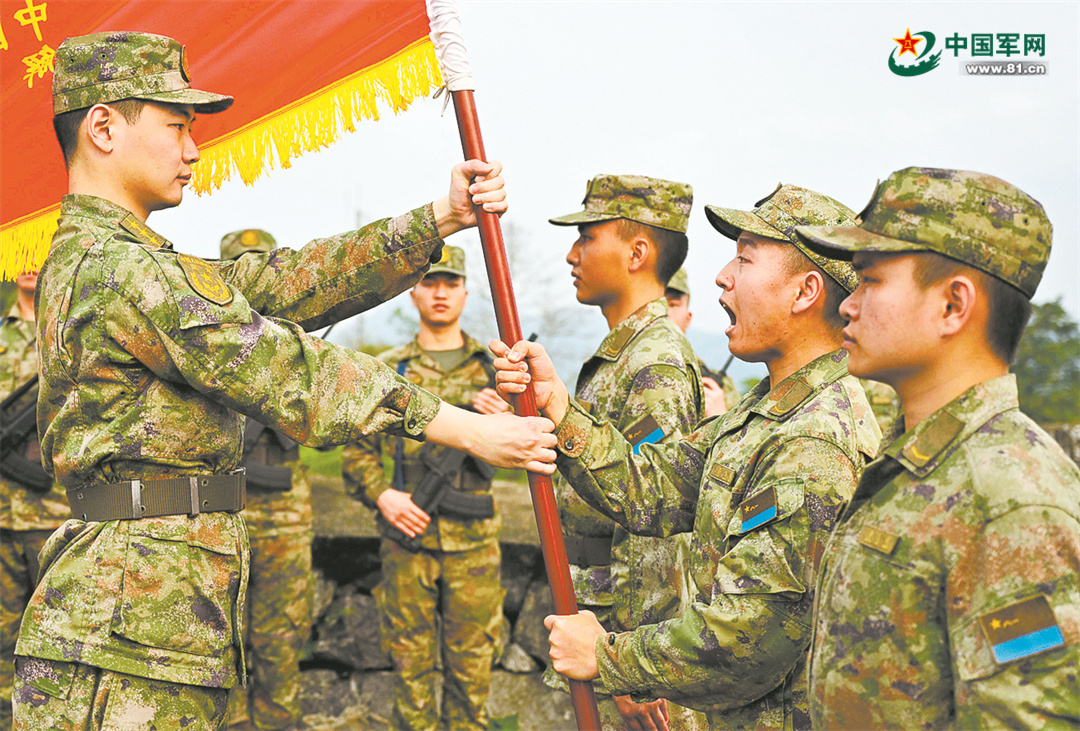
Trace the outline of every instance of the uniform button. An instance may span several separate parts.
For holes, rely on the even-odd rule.
[[[564,449],[568,450],[572,450],[574,447],[574,440],[571,438],[569,438],[564,441]]]
[[[407,429],[411,429],[415,428],[416,424],[416,420],[414,419],[409,419],[407,422]]]

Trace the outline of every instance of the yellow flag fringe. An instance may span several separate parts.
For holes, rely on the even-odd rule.
[[[423,38],[389,58],[355,73],[246,126],[210,142],[200,150],[202,159],[193,167],[191,189],[199,194],[215,191],[236,172],[245,184],[251,185],[271,169],[291,167],[292,159],[308,152],[324,149],[337,141],[344,132],[354,132],[359,120],[379,120],[379,102],[389,106],[395,114],[405,110],[416,98],[427,96],[443,83],[431,40]],[[26,269],[39,269],[46,259],[50,242],[56,230],[59,211],[58,205],[25,217],[0,229],[0,280],[12,280]]]

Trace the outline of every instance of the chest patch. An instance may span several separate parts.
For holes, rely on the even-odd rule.
[[[1039,595],[980,616],[979,622],[990,645],[996,661],[1000,664],[1027,657],[1065,645],[1064,638],[1045,595]]]
[[[866,526],[859,532],[858,541],[863,546],[887,555],[891,555],[899,540],[898,536],[887,533],[871,526]]]
[[[742,520],[740,533],[745,533],[758,527],[777,517],[778,511],[776,493],[772,486],[742,502],[738,508]]]
[[[732,485],[735,479],[736,475],[735,471],[723,465],[718,462],[714,462],[709,471],[709,476],[714,479],[728,486]]]
[[[215,267],[203,260],[186,254],[178,254],[177,261],[183,270],[189,284],[199,295],[212,302],[219,305],[225,305],[232,301],[233,295]]]
[[[657,443],[665,436],[661,427],[652,415],[648,414],[642,419],[630,427],[624,434],[626,438],[633,446],[633,452],[635,455],[639,454],[641,445],[648,443]]]

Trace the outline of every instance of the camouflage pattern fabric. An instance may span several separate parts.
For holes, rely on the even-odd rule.
[[[70,516],[66,495],[55,485],[45,494],[0,477],[0,729],[10,725],[11,711],[10,703],[14,670],[14,656],[19,624],[36,581],[37,555],[49,534]],[[36,328],[33,322],[22,320],[17,305],[0,325],[0,399],[7,396],[37,373]],[[40,450],[35,428],[22,449],[23,456],[34,461],[40,461]],[[32,407],[31,395],[27,394],[21,403],[14,405],[18,409]]]
[[[61,731],[111,731],[115,729],[215,729],[223,726],[226,710],[226,690],[218,688],[203,688],[127,675],[76,663],[21,657],[18,661],[15,697],[17,706],[14,731],[38,731],[42,729]],[[33,708],[32,716],[25,711]]]
[[[878,445],[880,433],[860,385],[847,372],[847,355],[838,350],[811,362],[774,387],[765,378],[731,412],[704,422],[691,436],[643,447],[637,457],[617,428],[590,416],[575,401],[557,430],[560,472],[589,503],[636,534],[663,535],[691,531],[688,593],[677,617],[600,637],[596,643],[600,680],[612,692],[666,698],[707,712],[711,728],[809,729],[806,666],[816,569],[833,525]]]
[[[548,220],[552,224],[574,226],[623,218],[645,224],[682,233],[686,232],[693,200],[692,185],[636,175],[600,175],[589,181],[583,203],[586,210]]]
[[[267,429],[262,433],[245,460],[289,468],[292,472],[292,489],[282,492],[253,490],[249,482],[246,507],[241,513],[247,526],[250,549],[250,572],[244,625],[244,641],[249,677],[247,688],[233,687],[229,696],[229,724],[248,719],[256,729],[283,729],[300,720],[300,659],[311,632],[312,559],[313,521],[310,484],[306,466],[300,460],[296,444],[286,451],[282,448],[273,430]]]
[[[439,401],[369,357],[323,342],[304,333],[387,299],[417,281],[441,246],[430,205],[351,233],[318,240],[301,249],[248,255],[235,262],[207,262],[181,253],[123,208],[94,196],[65,196],[58,230],[38,281],[38,320],[42,376],[38,415],[44,463],[62,485],[92,490],[94,485],[123,480],[227,473],[239,465],[243,415],[263,420],[301,443],[328,447],[382,428],[419,436],[438,410]],[[67,522],[47,543],[42,554],[43,576],[22,623],[17,652],[21,656],[73,662],[169,682],[228,689],[242,679],[241,619],[248,579],[248,538],[241,515],[219,512],[100,523]]]
[[[883,434],[887,434],[891,432],[894,425],[901,418],[901,409],[898,395],[891,387],[878,381],[859,378],[860,383],[863,387],[874,414],[876,420]]]
[[[491,385],[493,369],[487,348],[464,332],[466,357],[449,372],[444,371],[437,362],[424,353],[417,340],[381,353],[378,359],[395,370],[402,359],[407,360],[404,378],[455,406],[470,406],[476,393]],[[343,451],[343,477],[347,490],[375,513],[380,531],[385,538],[388,525],[383,519],[377,505],[378,497],[386,490],[394,487],[393,472],[384,470],[383,455],[391,462],[396,452],[398,438],[382,434],[373,435],[346,445]],[[494,518],[463,521],[435,515],[422,537],[422,547],[431,550],[456,551],[470,550],[480,542],[497,540],[502,521],[497,514]],[[422,444],[411,440],[402,440],[403,466],[403,485],[408,489],[417,485],[427,471],[417,457]],[[491,495],[491,482],[475,468],[472,458],[466,458],[455,489],[468,494]]]
[[[383,579],[374,592],[381,614],[381,634],[384,650],[392,657],[398,678],[395,685],[392,727],[398,729],[487,729],[489,720],[485,706],[491,683],[491,668],[502,621],[502,606],[505,593],[500,580],[501,553],[497,540],[483,541],[469,550],[455,551],[423,550],[413,553],[385,538],[380,545]],[[437,689],[442,686],[442,712],[436,707]],[[443,669],[436,667],[441,654]]]
[[[485,705],[490,690],[491,668],[502,619],[501,561],[498,540],[501,518],[461,520],[435,514],[421,539],[422,550],[412,554],[387,537],[388,525],[377,508],[378,495],[394,487],[393,472],[384,471],[384,454],[392,465],[398,438],[377,434],[347,445],[343,451],[343,475],[346,486],[365,505],[375,511],[381,533],[382,580],[374,593],[381,611],[381,639],[398,672],[394,692],[393,728],[412,729],[458,728],[486,729],[488,721]],[[401,360],[407,360],[404,377],[454,405],[469,406],[477,392],[490,386],[493,370],[487,348],[465,333],[465,358],[448,372],[422,350],[417,340],[382,353],[379,359],[396,369]],[[402,481],[406,492],[417,485],[427,471],[417,456],[420,445],[406,440],[402,443]],[[491,495],[491,482],[467,458],[453,488],[472,495]],[[443,696],[441,713],[436,704],[437,690],[441,685]],[[443,668],[436,668],[441,656]]]
[[[859,278],[850,264],[821,254],[798,238],[795,231],[798,226],[817,225],[845,226],[855,224],[856,213],[842,203],[822,194],[796,186],[781,184],[768,196],[756,203],[753,211],[746,211],[709,205],[706,209],[707,218],[717,231],[735,241],[743,231],[768,238],[792,243],[818,267],[850,293],[858,286]]]
[[[575,396],[589,412],[609,420],[616,429],[635,437],[635,443],[655,442],[691,432],[700,418],[703,396],[699,363],[686,337],[668,317],[666,300],[661,298],[646,304],[612,329],[579,373]],[[570,565],[570,572],[579,606],[594,611],[608,628],[624,630],[675,616],[686,588],[684,575],[688,536],[658,538],[633,535],[585,503],[564,479],[556,476],[554,487],[563,530],[566,536],[611,539],[611,565]],[[567,689],[566,682],[550,668],[545,678],[549,685]],[[613,719],[621,719],[610,698],[600,696],[601,706],[609,706]]]
[[[726,408],[729,410],[734,409],[741,399],[736,385],[733,379],[729,375],[725,374],[718,385],[724,390],[724,397]]]
[[[60,526],[70,515],[66,494],[56,485],[47,493],[39,493],[15,483],[9,483],[0,476],[0,528],[8,528],[16,531],[35,530],[52,530]],[[36,324],[19,318],[17,305],[0,325],[0,400],[38,373],[38,363],[36,348]],[[36,431],[32,430],[24,447],[22,454],[32,461],[40,461],[40,448]],[[30,393],[15,407],[20,409],[32,404]]]
[[[1080,473],[1054,440],[1018,410],[1015,377],[1008,375],[976,385],[899,437],[882,450],[881,458],[868,467],[826,553],[817,601],[811,671],[811,702],[815,728],[1066,728],[1080,724],[1080,689],[1077,678],[1080,649]]]
[[[1014,186],[996,177],[976,172],[930,168],[911,167],[895,172],[879,185],[871,202],[860,215],[859,227],[829,225],[799,226],[795,232],[802,241],[828,257],[850,259],[855,251],[894,252],[930,251],[958,260],[1011,284],[1030,298],[1034,293],[1045,269],[1051,247],[1052,227],[1041,204]]]
[[[214,113],[223,111],[233,104],[233,97],[192,89],[185,47],[173,39],[153,34],[118,31],[87,35],[65,39],[57,49],[53,61],[54,70],[52,87],[54,115],[128,98],[142,99],[170,103],[194,105],[198,113]]]

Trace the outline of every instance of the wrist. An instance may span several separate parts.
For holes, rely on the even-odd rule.
[[[445,238],[454,233],[460,230],[462,226],[453,213],[448,196],[438,199],[432,203],[433,214],[438,232],[441,238]]]

